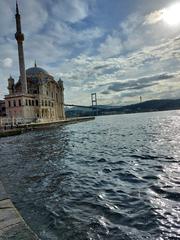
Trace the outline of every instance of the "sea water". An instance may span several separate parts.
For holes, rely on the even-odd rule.
[[[77,124],[55,127],[43,130],[37,130],[17,136],[0,139],[0,176],[15,205],[31,228],[35,231],[42,240],[52,239],[69,240],[118,240],[155,239],[159,240],[170,239],[180,239],[180,111],[171,111],[167,112],[160,112],[107,116],[98,116],[96,120]]]

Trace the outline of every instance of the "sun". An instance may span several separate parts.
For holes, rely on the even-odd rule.
[[[164,9],[163,13],[163,17],[162,17],[164,21],[165,22],[170,25],[176,25],[180,24],[180,3],[176,3],[178,4],[175,4],[171,6],[168,8]]]

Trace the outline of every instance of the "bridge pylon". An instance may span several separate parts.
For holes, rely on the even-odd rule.
[[[98,115],[97,100],[97,94],[95,93],[91,93],[91,98],[92,106],[92,110],[95,110],[95,115]]]

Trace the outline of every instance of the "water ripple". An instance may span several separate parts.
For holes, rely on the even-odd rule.
[[[152,240],[180,239],[180,167],[179,163],[180,153],[179,145],[180,141],[180,111],[172,111],[171,112],[139,114],[99,117],[94,121],[67,126],[50,128],[45,131],[36,131],[13,137],[0,140],[0,175],[15,204],[18,208],[27,222],[38,234],[44,240],[68,239],[79,240],[137,240],[147,239]]]

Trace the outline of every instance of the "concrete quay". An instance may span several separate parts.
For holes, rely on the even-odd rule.
[[[35,128],[48,127],[53,126],[64,125],[69,124],[73,124],[86,121],[94,120],[96,118],[93,116],[89,116],[91,117],[81,117],[73,118],[69,118],[62,120],[49,122],[45,122],[33,123],[25,125],[22,127],[33,128],[31,129]]]
[[[33,232],[25,222],[24,220],[18,211],[13,204],[11,200],[5,190],[1,181],[0,182],[0,240],[40,240],[37,235]]]
[[[41,122],[37,123],[23,124],[19,125],[14,128],[10,129],[5,129],[7,130],[2,129],[2,131],[0,128],[0,137],[6,137],[11,136],[18,135],[22,133],[36,129],[49,128],[49,127],[65,125],[69,124],[73,124],[86,121],[90,121],[95,119],[95,117],[91,116],[93,117],[89,116],[91,117],[86,117],[70,118],[63,120],[48,122]]]

